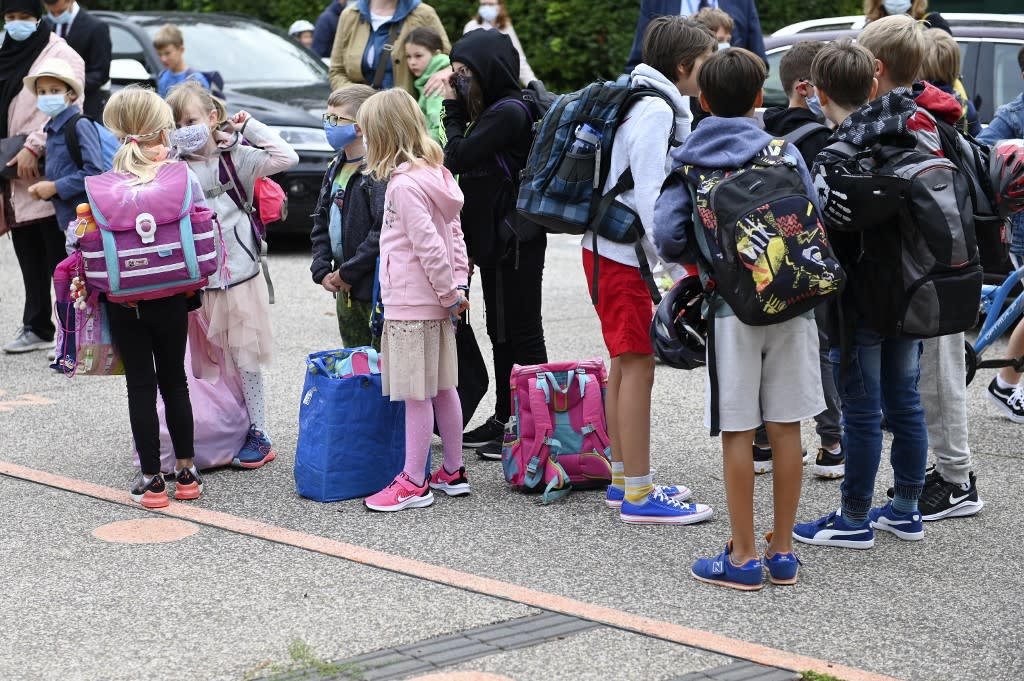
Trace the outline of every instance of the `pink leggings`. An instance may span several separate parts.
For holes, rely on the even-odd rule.
[[[446,471],[453,473],[463,466],[462,447],[463,418],[461,404],[456,388],[452,387],[438,391],[437,395],[432,399],[418,400],[405,400],[406,455],[404,471],[413,482],[423,485],[426,466],[430,451],[435,415],[442,440],[444,455],[443,465]]]

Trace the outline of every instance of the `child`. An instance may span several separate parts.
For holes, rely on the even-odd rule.
[[[846,464],[840,511],[794,527],[793,537],[804,543],[862,549],[873,547],[875,529],[891,532],[903,540],[923,539],[923,527],[918,502],[925,480],[928,437],[918,384],[922,364],[920,340],[903,337],[884,337],[875,331],[880,316],[872,294],[879,275],[870,268],[883,256],[877,254],[891,246],[884,236],[893,233],[892,225],[856,224],[857,232],[832,232],[834,250],[849,277],[839,303],[846,323],[833,334],[832,358],[842,402]],[[845,39],[824,47],[812,63],[812,78],[826,116],[837,126],[833,139],[868,149],[875,143],[913,148],[917,141],[909,126],[924,124],[925,117],[909,122],[920,113],[910,88],[919,70],[925,49],[923,36],[912,18],[900,15],[873,21],[861,34],[856,45]],[[893,435],[890,458],[895,478],[895,499],[881,508],[870,508],[883,444],[882,416]],[[960,368],[949,374],[948,381],[964,384],[962,337],[959,341]],[[823,150],[816,167],[829,167],[838,157]],[[823,201],[835,201],[836,192],[822,191]],[[841,338],[850,346],[843,350]]]
[[[289,28],[288,34],[292,38],[308,49],[311,49],[313,44],[313,36],[315,29],[314,25],[307,20],[300,19],[293,22]]]
[[[414,84],[419,97],[419,105],[426,119],[428,130],[433,140],[439,141],[442,126],[440,116],[443,105],[444,96],[440,94],[429,96],[425,94],[425,87],[428,81],[438,70],[450,68],[450,59],[443,50],[444,44],[440,34],[430,27],[420,27],[411,31],[406,39],[404,46],[406,58],[409,68],[416,80]]]
[[[699,581],[750,591],[762,588],[764,566],[773,584],[795,584],[800,563],[792,553],[792,530],[800,494],[802,467],[800,422],[824,410],[819,371],[817,329],[810,313],[766,326],[749,326],[740,321],[722,298],[716,296],[713,307],[705,312],[714,318],[714,344],[708,351],[718,377],[718,419],[722,434],[725,485],[732,535],[723,553],[714,558],[696,560],[690,574]],[[717,53],[705,62],[698,74],[701,106],[712,114],[672,155],[675,163],[705,168],[733,169],[743,165],[767,147],[773,138],[758,128],[753,110],[761,105],[766,69],[759,57],[739,47]],[[655,215],[655,238],[663,259],[683,263],[701,251],[689,236],[702,227],[694,224],[689,181],[669,183],[659,199]],[[750,446],[756,428],[764,421],[774,455],[774,531],[766,535],[767,544],[763,564],[756,549],[753,511],[754,479]],[[810,178],[796,149],[787,143],[781,152],[794,160],[812,202],[814,193]],[[708,426],[713,423],[711,386],[708,382],[706,420]],[[696,258],[704,270],[708,255]]]
[[[693,17],[694,21],[708,27],[715,35],[718,44],[717,49],[720,50],[728,49],[731,45],[732,31],[735,23],[728,13],[716,7],[705,7],[697,12]]]
[[[169,502],[161,470],[159,421],[156,406],[156,391],[158,386],[165,405],[166,422],[176,457],[175,500],[197,499],[202,492],[203,482],[194,464],[194,423],[184,364],[188,323],[188,302],[185,293],[129,304],[107,304],[111,335],[124,363],[131,427],[140,462],[141,478],[130,492],[132,498],[146,508],[166,507]],[[114,171],[134,176],[134,184],[144,185],[153,180],[160,165],[167,163],[170,132],[174,124],[170,107],[151,90],[130,86],[114,94],[104,108],[104,123],[123,144],[114,157]],[[205,205],[201,186],[193,173],[189,172],[195,204]]]
[[[831,133],[820,121],[823,116],[810,75],[811,62],[825,44],[818,41],[806,41],[795,44],[783,57],[779,66],[780,79],[789,101],[788,108],[779,107],[766,109],[763,118],[766,132],[777,137],[796,134],[803,138],[793,140],[807,168],[811,167],[817,154],[826,146]],[[815,316],[818,327],[820,346],[819,354],[822,389],[826,403],[826,410],[815,416],[816,428],[820,442],[813,469],[816,476],[824,478],[840,478],[844,475],[845,459],[841,445],[842,432],[839,399],[829,358],[828,321],[828,304],[823,304],[816,309]],[[771,452],[764,429],[760,427],[755,436],[755,444],[753,452],[755,473],[769,472],[772,468]]]
[[[208,339],[224,351],[230,370],[239,371],[251,424],[248,439],[233,462],[236,467],[257,468],[275,458],[266,424],[262,367],[271,361],[272,349],[268,287],[261,273],[262,242],[255,234],[249,214],[241,208],[229,192],[230,184],[222,184],[221,164],[226,162],[222,157],[229,155],[246,197],[253,197],[255,179],[286,170],[298,162],[296,153],[278,134],[243,111],[228,119],[224,104],[196,82],[189,81],[172,88],[167,98],[178,127],[174,134],[175,147],[199,178],[211,207],[219,217],[225,250],[222,268],[211,278],[203,299],[203,313],[209,322]],[[240,143],[243,137],[251,146]]]
[[[433,504],[432,488],[454,497],[470,493],[462,457],[462,409],[456,388],[457,362],[453,321],[470,306],[465,296],[469,266],[459,219],[463,195],[449,171],[443,167],[443,151],[428,135],[416,101],[404,90],[394,89],[373,95],[360,109],[356,118],[367,139],[366,162],[369,177],[387,184],[385,215],[380,238],[382,299],[387,313],[383,332],[381,370],[384,394],[405,402],[406,454],[405,468],[388,487],[364,500],[370,510],[393,511]],[[435,417],[443,443],[444,459],[442,466],[426,480],[425,471]]]
[[[1002,368],[988,386],[987,397],[998,406],[1001,412],[1013,422],[1024,423],[1024,385],[1020,380],[1022,376],[1011,367]],[[993,144],[1004,139],[1024,139],[1024,91],[1016,99],[999,107],[991,123],[979,136],[979,140],[987,144]],[[1015,267],[1024,266],[1024,212],[1011,215],[1011,254]],[[1018,358],[1024,355],[1024,324],[1018,324],[1010,336],[1007,349],[1007,358]],[[1020,49],[1017,58],[1019,67],[1024,78],[1024,48]]]
[[[164,68],[158,75],[158,91],[161,97],[166,98],[172,87],[188,80],[196,81],[205,89],[210,90],[210,84],[207,78],[201,73],[189,68],[184,58],[185,51],[183,34],[179,28],[172,24],[167,24],[158,29],[153,39],[153,45]]]
[[[512,410],[508,382],[513,366],[547,363],[542,316],[542,279],[547,241],[543,229],[519,217],[515,209],[519,175],[529,154],[536,112],[524,101],[518,78],[518,55],[509,37],[496,30],[475,30],[463,36],[450,53],[454,74],[445,87],[444,118],[445,166],[458,177],[465,199],[461,224],[467,225],[465,239],[470,259],[479,269],[488,334],[492,342],[495,412],[483,424],[465,433],[462,442],[484,459],[500,460],[504,429]]]
[[[374,303],[373,292],[386,184],[365,176],[363,132],[355,121],[360,106],[377,91],[367,85],[348,85],[329,95],[327,112],[324,116],[324,128],[328,142],[337,153],[325,174],[313,221],[311,237],[313,248],[313,261],[310,267],[314,281],[336,296],[338,325],[344,347],[358,347],[374,344],[369,323]]]
[[[655,364],[649,332],[654,312],[650,294],[640,274],[639,263],[632,244],[620,244],[597,236],[599,260],[595,273],[594,255],[589,248],[595,235],[589,231],[582,237],[582,258],[589,291],[596,275],[598,289],[596,310],[611,363],[606,399],[608,431],[611,442],[613,482],[606,492],[606,505],[618,509],[622,522],[630,523],[683,525],[702,521],[712,516],[712,509],[705,505],[681,503],[690,497],[690,490],[683,486],[653,486],[650,462],[650,406]],[[648,97],[635,104],[616,133],[604,192],[611,190],[627,167],[632,171],[636,189],[622,193],[618,199],[639,214],[645,233],[643,244],[649,263],[658,261],[651,237],[655,230],[654,208],[658,193],[671,168],[668,139],[683,139],[689,132],[689,117],[685,97],[698,95],[697,79],[702,64],[716,47],[711,31],[680,16],[652,19],[643,42],[643,62],[633,71],[632,86],[655,88],[672,104],[658,97]]]
[[[925,31],[926,51],[920,74],[920,79],[929,82],[944,92],[957,99],[962,109],[962,115],[956,124],[961,131],[976,137],[981,133],[981,127],[975,105],[969,98],[962,97],[955,87],[960,75],[961,53],[956,40],[947,32],[938,28],[931,28]]]
[[[82,166],[77,165],[68,146],[66,124],[82,112],[77,102],[83,97],[83,85],[75,77],[71,67],[65,60],[53,58],[45,61],[23,81],[26,89],[36,94],[38,108],[51,118],[45,127],[46,134],[45,176],[57,180],[42,180],[29,186],[29,193],[38,200],[52,200],[60,229],[65,230],[76,217],[76,205],[87,201],[83,178],[103,173],[103,157],[99,133],[94,123],[87,118],[77,118],[76,129]]]

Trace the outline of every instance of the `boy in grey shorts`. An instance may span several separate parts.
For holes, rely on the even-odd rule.
[[[772,325],[752,327],[740,321],[718,295],[712,306],[705,314],[714,318],[714,342],[708,356],[717,371],[717,417],[722,436],[724,474],[732,537],[722,555],[697,561],[690,572],[697,580],[744,590],[755,590],[763,587],[763,571],[766,566],[773,584],[795,584],[799,565],[792,551],[792,530],[799,500],[802,472],[801,420],[812,418],[825,409],[818,358],[818,333],[812,312]],[[761,153],[773,139],[753,119],[755,107],[760,106],[766,70],[760,59],[746,50],[736,48],[717,53],[707,60],[698,75],[701,106],[712,113],[673,154],[675,164],[736,170]],[[675,173],[656,203],[654,238],[661,256],[666,262],[691,263],[698,251],[693,240],[693,209],[688,187]],[[756,545],[753,512],[754,474],[750,441],[764,420],[774,455],[774,531],[768,534],[763,563]],[[808,172],[796,147],[786,144],[781,152],[794,159],[811,201],[817,202]],[[706,423],[712,427],[711,383],[707,387]]]

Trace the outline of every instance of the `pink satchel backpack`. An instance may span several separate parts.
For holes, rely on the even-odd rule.
[[[80,242],[88,282],[91,289],[104,292],[110,301],[121,302],[161,298],[205,287],[218,266],[219,227],[212,210],[195,205],[187,166],[183,161],[161,165],[154,180],[140,185],[133,176],[112,171],[85,178],[86,192],[98,229],[83,236]]]

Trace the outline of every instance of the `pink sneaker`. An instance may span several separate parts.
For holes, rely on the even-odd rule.
[[[458,496],[470,494],[470,487],[465,474],[465,467],[460,467],[456,473],[448,473],[442,465],[430,478],[429,483],[430,488],[445,492],[449,496]]]
[[[421,486],[417,486],[403,471],[386,488],[364,500],[364,504],[368,509],[376,511],[389,512],[402,510],[408,507],[425,507],[433,504],[434,498],[429,486],[425,483]]]

